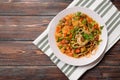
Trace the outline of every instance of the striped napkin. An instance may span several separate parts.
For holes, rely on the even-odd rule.
[[[99,14],[104,21],[107,27],[108,33],[108,43],[107,47],[105,51],[106,53],[120,38],[120,13],[117,9],[112,3],[110,0],[74,0],[67,8],[73,7],[75,6],[79,6],[86,7],[94,11]],[[86,72],[87,70],[92,68],[101,60],[104,55],[102,55],[99,59],[92,63],[86,66],[83,66],[81,67],[69,65],[61,61],[55,56],[53,52],[50,48],[50,46],[48,42],[48,37],[49,25],[48,28],[33,42],[36,46],[46,54],[56,65],[68,78],[68,79],[73,80],[78,80],[82,74]]]

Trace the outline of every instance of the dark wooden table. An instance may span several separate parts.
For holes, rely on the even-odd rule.
[[[72,1],[73,0],[0,0],[0,80],[68,80],[66,76],[57,68],[55,64],[53,64],[47,56],[40,51],[37,47],[32,44],[32,41],[46,29],[48,24],[53,17],[60,11],[67,7]],[[80,79],[81,80],[120,80],[120,39],[106,54],[104,58],[97,66],[90,70],[85,73]],[[116,6],[120,11],[120,0],[112,0]]]

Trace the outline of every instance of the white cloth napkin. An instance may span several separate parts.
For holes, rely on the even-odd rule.
[[[88,70],[92,68],[98,63],[99,63],[99,62],[107,51],[120,39],[120,13],[117,9],[112,3],[110,0],[74,0],[67,8],[73,7],[75,6],[79,6],[86,7],[98,13],[104,21],[107,27],[108,33],[108,44],[106,49],[105,50],[104,54],[98,59],[94,62],[86,66],[83,66],[81,67],[69,65],[61,61],[55,56],[53,52],[50,48],[48,41],[48,37],[49,25],[48,28],[35,40],[34,40],[33,44],[34,44],[48,56],[56,65],[68,78],[68,79],[73,80],[78,80],[81,76],[84,73]]]

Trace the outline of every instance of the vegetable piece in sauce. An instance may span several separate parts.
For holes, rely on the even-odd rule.
[[[94,20],[92,18],[85,14],[80,12],[76,12],[76,13],[66,15],[66,16],[61,19],[56,27],[55,37],[58,48],[59,46],[60,51],[66,55],[76,58],[81,58],[79,57],[85,56],[89,54],[91,54],[92,51],[96,49],[102,40],[100,39],[101,31],[103,27],[104,26],[99,26],[99,24]]]

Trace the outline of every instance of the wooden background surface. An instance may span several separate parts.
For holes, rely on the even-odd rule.
[[[67,7],[72,1],[73,0],[0,0],[0,80],[68,80],[66,76],[53,64],[47,56],[40,51],[37,47],[32,44],[32,41],[46,29],[48,24],[53,17],[60,11]],[[97,66],[92,69],[88,71],[82,76],[80,80],[120,80],[120,39],[107,53],[102,61]],[[115,4],[118,9],[120,10],[120,0],[112,0],[113,4]]]

